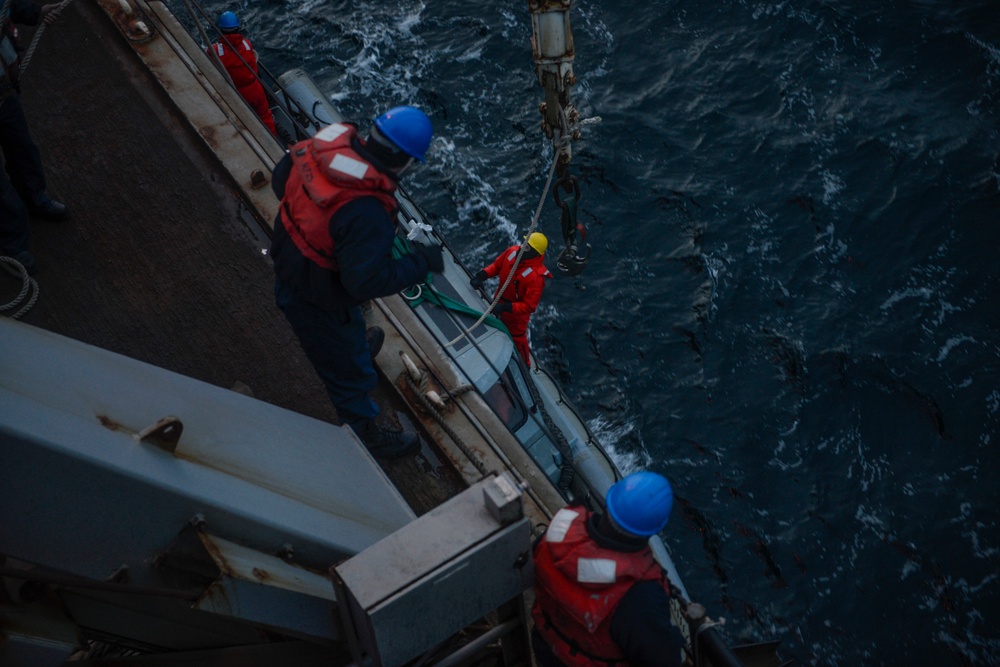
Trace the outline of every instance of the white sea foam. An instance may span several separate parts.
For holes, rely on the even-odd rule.
[[[1000,548],[981,545],[981,543],[978,530],[973,530],[962,534],[969,538],[972,548],[972,553],[978,558],[989,560],[995,559],[1000,553]],[[975,526],[979,529],[987,527],[978,521]]]
[[[773,218],[757,206],[752,206],[747,213],[754,233],[747,248],[747,254],[757,254],[765,262],[776,263],[782,262],[778,252],[778,244],[772,229]]]
[[[996,69],[992,74],[1000,74],[1000,48],[984,41],[971,33],[966,32],[965,36],[971,43],[980,48],[992,63]]]
[[[917,298],[927,300],[931,299],[934,294],[932,289],[924,287],[918,288],[907,288],[895,292],[880,305],[881,310],[887,310],[903,300],[911,298]]]
[[[794,462],[785,462],[776,457],[773,457],[769,460],[768,465],[779,469],[785,471],[798,468],[802,466],[804,461],[800,454]]]
[[[911,559],[909,559],[904,562],[901,573],[900,579],[904,580],[912,574],[921,571],[920,563]]]
[[[404,13],[399,21],[396,25],[397,30],[402,33],[412,37],[412,28],[420,24],[422,13],[426,6],[421,2],[415,7],[411,8],[408,13]]]
[[[846,185],[843,179],[839,176],[828,170],[821,171],[823,186],[824,193],[822,199],[823,203],[827,205],[833,205],[834,200],[836,195],[844,189]]]
[[[481,60],[483,51],[482,46],[470,49],[454,58],[456,62],[467,62],[477,60]]]
[[[632,434],[636,429],[635,421],[631,419],[624,422],[610,422],[601,415],[587,422],[588,427],[595,436],[624,475],[626,475],[646,469],[652,462],[652,458],[644,449],[637,452],[626,452],[618,446],[624,438]]]
[[[954,348],[964,342],[977,342],[975,338],[967,335],[960,335],[949,338],[940,350],[936,361],[940,363],[945,359]]]

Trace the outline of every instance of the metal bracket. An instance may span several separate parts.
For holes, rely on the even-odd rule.
[[[172,416],[168,416],[161,419],[152,425],[135,434],[133,438],[137,441],[152,445],[173,454],[183,431],[183,425],[179,418]]]

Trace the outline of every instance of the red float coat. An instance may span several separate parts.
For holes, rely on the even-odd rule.
[[[219,58],[239,92],[273,134],[276,134],[275,121],[262,85],[256,76],[258,71],[257,58],[250,41],[241,34],[223,34],[223,41],[214,43],[211,47]]]
[[[346,123],[335,123],[324,128],[311,138],[291,146],[290,155],[293,163],[285,185],[281,208],[283,226],[298,249],[305,257],[326,269],[337,270],[333,238],[330,232],[330,219],[337,209],[353,199],[369,196],[376,197],[387,211],[390,220],[394,219],[397,203],[395,198],[396,182],[361,157],[352,147],[357,135],[356,127]]]
[[[499,314],[500,319],[508,329],[518,350],[526,364],[530,367],[530,352],[526,336],[530,317],[537,308],[543,292],[545,280],[553,277],[543,263],[544,256],[539,255],[528,260],[523,257],[514,276],[501,296],[502,300],[511,302],[512,311]],[[482,270],[490,277],[499,276],[500,284],[494,294],[494,299],[513,268],[520,246],[514,245],[503,252],[489,265]]]
[[[611,638],[610,629],[612,617],[621,600],[635,583],[648,580],[658,581],[669,595],[670,588],[664,571],[654,559],[650,547],[637,552],[623,552],[601,547],[587,534],[586,525],[591,513],[580,507],[569,507],[561,510],[555,515],[543,538],[536,546],[534,554],[536,600],[532,612],[536,628],[559,660],[569,667],[605,667],[626,666],[628,662],[618,645]]]

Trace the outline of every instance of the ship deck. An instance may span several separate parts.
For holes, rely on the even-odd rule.
[[[70,3],[56,24],[46,27],[22,80],[22,99],[31,130],[42,152],[50,194],[70,207],[70,220],[60,223],[33,221],[31,249],[38,263],[39,300],[20,320],[26,323],[225,388],[251,392],[257,399],[335,424],[337,418],[323,388],[281,312],[274,306],[272,268],[265,251],[268,232],[207,143],[213,138],[200,135],[177,109],[125,38],[97,2]],[[426,444],[420,457],[381,464],[417,514],[424,513],[464,486],[457,474]],[[20,289],[20,282],[3,274],[0,278],[0,302],[5,303]],[[382,388],[375,398],[390,410],[401,411],[391,391]],[[26,44],[34,32],[30,27],[22,32]],[[86,390],[100,393],[100,385]]]

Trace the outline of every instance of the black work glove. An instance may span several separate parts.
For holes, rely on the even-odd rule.
[[[413,249],[414,253],[424,258],[428,266],[429,271],[435,273],[441,273],[444,267],[443,260],[443,252],[441,246],[437,245],[427,245],[419,243],[413,243]]]
[[[480,270],[477,274],[470,279],[470,284],[473,288],[477,290],[481,288],[488,277],[487,273],[483,270]]]
[[[492,311],[494,315],[499,315],[503,313],[512,312],[512,303],[508,301],[500,300],[494,307]]]

